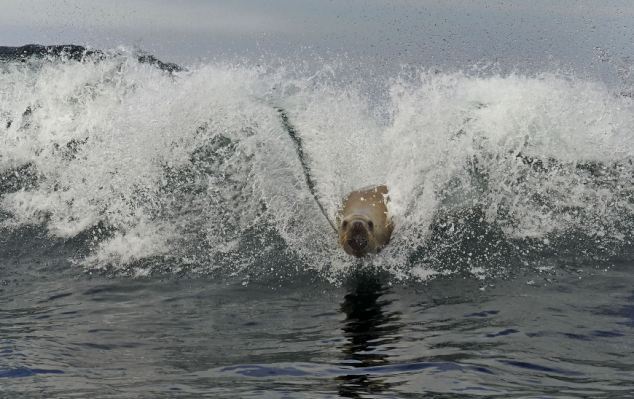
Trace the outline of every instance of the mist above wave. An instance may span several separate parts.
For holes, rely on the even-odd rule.
[[[328,66],[316,74],[304,74],[290,65],[275,68],[237,64],[206,64],[184,70],[157,68],[156,63],[140,62],[136,53],[124,52],[96,56],[9,59],[0,65],[0,205],[3,229],[18,229],[26,225],[41,225],[54,237],[85,240],[88,252],[75,260],[86,267],[143,273],[156,269],[243,272],[289,267],[310,269],[335,276],[354,264],[337,246],[334,235],[306,187],[298,157],[274,107],[284,107],[303,140],[304,153],[320,199],[328,213],[334,216],[345,193],[370,184],[386,183],[390,189],[392,215],[397,226],[392,244],[371,262],[400,278],[463,270],[482,275],[501,273],[511,258],[524,263],[531,253],[559,248],[611,256],[622,246],[631,246],[633,217],[634,104],[631,98],[619,96],[601,84],[561,74],[519,75],[480,75],[423,71],[386,80],[381,87],[385,100],[370,99],[361,82],[343,84],[329,77],[334,73]]]

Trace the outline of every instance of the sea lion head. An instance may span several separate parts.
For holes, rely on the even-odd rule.
[[[374,234],[375,228],[375,223],[368,217],[361,215],[350,215],[342,220],[339,227],[339,240],[341,245],[347,253],[356,257],[362,257],[370,253],[374,253],[378,252],[378,244]]]

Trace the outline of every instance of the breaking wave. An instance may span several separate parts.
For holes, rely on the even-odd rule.
[[[368,262],[398,278],[425,278],[433,275],[466,272],[483,277],[508,273],[512,265],[538,264],[544,254],[610,260],[632,247],[634,224],[634,101],[601,84],[566,74],[504,75],[420,70],[387,79],[369,92],[362,81],[342,83],[331,66],[309,74],[287,64],[274,67],[218,63],[180,68],[129,51],[87,52],[79,48],[58,52],[0,53],[0,229],[6,232],[34,226],[44,228],[52,239],[79,241],[84,248],[72,260],[88,269],[145,275],[156,270],[253,274],[284,273],[284,268],[314,271],[335,278],[356,263],[339,249],[333,232],[308,189],[294,144],[281,122],[277,107],[283,108],[297,130],[316,193],[326,212],[334,216],[345,193],[370,184],[388,184],[391,200],[390,208],[396,227],[391,245]]]

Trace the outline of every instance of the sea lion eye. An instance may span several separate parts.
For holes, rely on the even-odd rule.
[[[346,229],[345,228],[347,227],[348,223],[347,221],[343,221],[342,224],[342,228]]]
[[[368,228],[371,230],[373,230],[373,223],[372,221],[368,221]]]

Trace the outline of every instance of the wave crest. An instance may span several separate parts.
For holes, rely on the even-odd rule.
[[[89,61],[82,59],[5,60],[1,67],[0,142],[0,203],[2,228],[13,229],[35,224],[44,226],[52,236],[68,239],[83,237],[89,253],[76,260],[88,268],[143,272],[156,269],[241,272],[248,274],[302,267],[337,277],[354,263],[343,254],[305,184],[299,159],[274,107],[283,106],[302,138],[303,152],[324,209],[334,216],[342,197],[352,189],[385,182],[390,189],[391,209],[396,225],[393,243],[371,263],[402,278],[466,271],[480,275],[499,274],[513,260],[521,264],[533,254],[551,251],[577,251],[581,243],[592,242],[596,253],[608,258],[632,242],[633,214],[634,105],[632,99],[614,94],[602,84],[554,74],[534,76],[472,76],[462,73],[419,72],[415,79],[401,77],[382,83],[385,101],[370,97],[357,85],[348,85],[278,69],[240,65],[204,65],[186,70],[166,70],[126,52]]]

